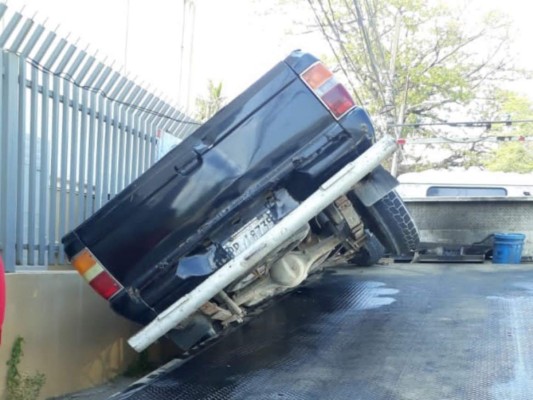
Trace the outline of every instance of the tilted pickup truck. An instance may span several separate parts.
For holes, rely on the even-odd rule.
[[[184,350],[216,334],[233,323],[238,323],[259,304],[301,284],[309,274],[331,264],[347,262],[359,265],[372,265],[385,253],[406,255],[414,251],[418,244],[418,231],[407,210],[394,190],[397,182],[379,163],[396,149],[395,141],[386,137],[375,144],[373,124],[365,110],[355,104],[347,90],[322,63],[310,54],[296,51],[272,69],[188,137],[82,224],[63,238],[65,251],[74,266],[118,314],[146,326],[128,342],[139,351],[165,334]]]

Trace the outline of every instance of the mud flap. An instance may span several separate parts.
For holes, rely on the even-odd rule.
[[[370,207],[396,187],[399,183],[386,169],[381,166],[379,166],[375,169],[362,180],[355,185],[353,190],[359,199],[366,207]]]

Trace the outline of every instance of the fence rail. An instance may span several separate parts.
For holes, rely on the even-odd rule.
[[[60,242],[61,237],[91,215],[153,164],[157,158],[157,150],[160,143],[158,132],[182,138],[191,133],[197,126],[196,122],[166,100],[78,47],[32,20],[14,11],[0,34],[1,61],[0,71],[0,245],[7,270],[12,271],[18,266],[41,267],[66,263]],[[0,3],[0,19],[7,18],[9,11],[4,3]]]

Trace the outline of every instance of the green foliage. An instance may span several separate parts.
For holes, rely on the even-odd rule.
[[[208,93],[206,97],[201,97],[196,100],[196,108],[197,106],[196,115],[197,119],[202,122],[206,121],[214,115],[224,104],[225,99],[222,95],[222,82],[215,84],[210,79],[208,82]]]
[[[503,13],[496,11],[481,13],[469,2],[448,4],[439,0],[305,0],[314,13],[317,25],[329,44],[333,58],[325,61],[341,74],[359,104],[365,107],[372,115],[379,135],[386,131],[400,137],[408,135],[407,129],[390,127],[395,124],[435,122],[454,120],[454,116],[470,114],[467,120],[499,119],[508,114],[514,119],[532,118],[530,105],[526,98],[497,88],[502,82],[525,77],[530,74],[513,66],[514,53],[511,48],[511,20]],[[480,142],[456,153],[449,159],[449,165],[486,163],[485,154],[492,149]],[[446,137],[451,131],[445,128],[417,128],[414,132],[417,137],[428,135]],[[513,134],[524,135],[528,132],[524,126],[518,125],[512,128]],[[493,131],[510,131],[505,126],[493,126]]]
[[[123,374],[126,377],[132,377],[134,378],[143,376],[154,369],[155,365],[149,361],[148,355],[147,351],[143,351],[138,354],[138,356],[128,367]]]
[[[487,104],[483,110],[483,118],[489,120],[503,120],[507,119],[514,120],[529,120],[533,119],[533,105],[527,97],[513,91],[496,88],[489,93]],[[531,124],[519,123],[514,123],[511,130],[503,125],[492,126],[491,130],[495,133],[500,133],[504,132],[509,135],[528,136],[533,134]]]
[[[341,67],[360,103],[365,105],[373,114],[397,122],[405,122],[411,116],[432,120],[444,111],[449,111],[451,105],[464,106],[475,99],[480,91],[487,88],[495,79],[505,79],[513,69],[510,64],[508,27],[510,23],[504,15],[494,12],[474,18],[475,14],[468,12],[468,6],[460,7],[435,1],[409,0],[376,0],[371,2],[336,0],[307,0],[315,13],[316,18],[335,55],[335,62]]]
[[[489,158],[485,165],[489,170],[494,171],[528,173],[533,173],[533,146],[528,143],[512,142],[503,144],[496,149]]]
[[[12,346],[10,359],[6,363],[8,367],[6,384],[7,388],[7,400],[33,400],[37,399],[42,388],[46,381],[45,375],[39,372],[32,375],[19,372],[19,365],[24,354],[22,346],[24,341],[22,337],[18,336]]]
[[[533,172],[533,145],[529,142],[524,143],[516,142],[500,143],[497,148],[493,149],[480,162],[480,164],[493,171],[528,173]],[[488,103],[482,111],[482,118],[489,120],[529,120],[533,119],[533,105],[529,99],[524,96],[512,91],[495,88],[490,94]],[[513,123],[512,126],[496,125],[491,127],[491,133],[495,135],[516,136],[533,136],[533,130],[531,124],[525,123]]]

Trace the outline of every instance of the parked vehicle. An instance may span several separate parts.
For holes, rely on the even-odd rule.
[[[374,145],[374,128],[366,111],[357,106],[345,88],[322,63],[310,54],[296,51],[277,65],[176,147],[85,222],[63,238],[66,253],[74,266],[118,314],[147,326],[129,341],[139,351],[165,333],[184,349],[216,334],[235,321],[240,321],[261,302],[300,285],[308,275],[327,263],[351,262],[361,265],[372,265],[386,252],[405,255],[416,249],[418,242],[417,228],[395,190],[397,182],[379,163],[396,149],[394,141],[385,139]]]
[[[443,199],[478,198],[530,198],[533,194],[533,174],[525,174],[485,171],[473,169],[455,171],[437,170],[429,170],[421,172],[403,174],[398,177],[400,184],[397,190],[403,199],[422,199],[435,198],[435,200]]]

